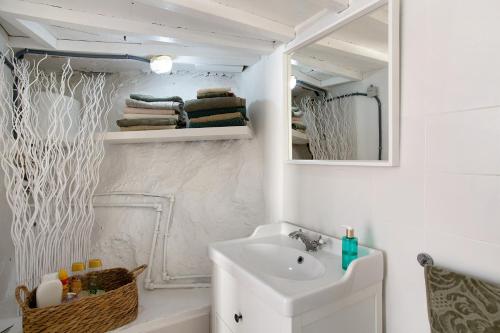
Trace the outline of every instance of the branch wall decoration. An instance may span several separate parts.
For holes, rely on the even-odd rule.
[[[73,72],[69,61],[63,65],[60,72],[46,72],[39,68],[44,59],[36,62],[14,60],[13,79],[7,66],[0,66],[0,150],[7,200],[12,212],[11,235],[15,249],[16,270],[18,283],[25,283],[30,289],[38,284],[42,275],[70,265],[75,261],[87,261],[90,249],[90,236],[94,221],[92,197],[99,181],[99,170],[104,154],[104,144],[97,134],[107,128],[107,115],[110,109],[114,89],[106,89],[106,76],[102,74],[86,74]]]

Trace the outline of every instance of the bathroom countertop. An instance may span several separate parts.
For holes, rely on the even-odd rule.
[[[139,312],[138,317],[135,321],[116,330],[114,332],[126,333],[130,328],[135,330],[141,325],[160,320],[167,320],[176,316],[192,311],[209,310],[211,303],[211,288],[175,289],[157,289],[150,291],[141,289],[139,295]]]
[[[140,325],[159,320],[168,320],[169,318],[184,314],[190,311],[197,311],[209,309],[211,302],[211,288],[183,289],[158,289],[150,291],[140,288],[139,299],[139,312],[138,317],[135,321],[114,331],[116,332],[125,333],[130,329],[136,329]],[[11,318],[0,319],[0,332],[13,324],[15,324],[7,333],[22,333],[22,321],[21,317],[13,317]]]

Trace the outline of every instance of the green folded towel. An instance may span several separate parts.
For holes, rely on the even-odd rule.
[[[233,118],[229,119],[224,119],[212,121],[200,122],[190,122],[189,125],[190,128],[196,128],[217,127],[238,126],[242,126],[246,125],[246,121],[245,120],[241,114],[239,114],[239,115]]]
[[[246,100],[242,98],[236,97],[213,97],[215,98],[210,98],[190,100],[186,101],[184,106],[184,110],[189,114],[195,111],[205,110],[220,109],[231,108],[246,107]]]
[[[241,118],[243,117],[241,113],[239,112],[236,112],[232,113],[218,114],[204,117],[194,118],[189,121],[192,123],[199,123],[215,121],[225,120],[237,118]]]
[[[177,125],[177,120],[173,119],[165,118],[145,118],[141,119],[120,119],[116,122],[119,127],[140,126],[162,126]]]
[[[500,285],[489,283],[484,281],[438,267],[426,265],[425,268],[425,276],[429,319],[432,333],[455,333],[459,332],[470,333],[488,333],[500,332]]]
[[[182,98],[178,96],[166,97],[155,97],[151,95],[139,94],[130,94],[130,99],[132,99],[147,102],[167,102],[169,101],[174,102],[183,103],[183,99]]]
[[[204,110],[192,111],[188,113],[186,112],[187,115],[189,119],[192,119],[202,117],[228,113],[240,112],[245,119],[248,120],[247,116],[246,115],[246,108],[244,107],[236,107],[238,108],[234,108],[212,109],[208,109]]]
[[[197,93],[197,99],[209,98],[222,97],[233,97],[235,96],[234,93],[230,92],[207,92],[205,93]]]
[[[302,124],[298,123],[292,123],[292,129],[301,131],[305,131],[306,130],[306,126]]]

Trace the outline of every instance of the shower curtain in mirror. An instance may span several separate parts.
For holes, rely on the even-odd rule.
[[[337,99],[333,99],[327,96],[321,97],[306,97],[301,100],[300,107],[304,112],[303,120],[306,126],[306,131],[309,141],[309,147],[315,161],[316,160],[351,160],[356,159],[356,127],[354,114],[350,109],[352,102],[352,96]]]

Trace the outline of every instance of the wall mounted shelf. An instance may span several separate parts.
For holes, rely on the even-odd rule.
[[[170,142],[195,141],[231,140],[234,139],[251,139],[253,135],[250,126],[231,126],[229,127],[192,128],[139,131],[124,131],[106,132],[102,134],[105,143],[114,144],[143,143]]]
[[[301,145],[308,144],[309,142],[309,140],[306,134],[302,132],[292,129],[292,144],[297,144]]]

